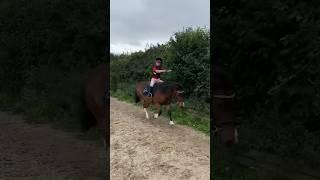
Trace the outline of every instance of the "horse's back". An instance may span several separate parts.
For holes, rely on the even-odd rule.
[[[156,83],[154,86],[154,92],[158,92],[165,93],[171,92],[172,89],[178,86],[182,89],[182,87],[179,83],[168,81],[167,81],[160,83]]]
[[[157,83],[153,86],[153,88],[155,93],[158,92],[164,93],[168,92],[174,87],[177,85],[179,85],[178,83],[169,81],[163,81],[165,82]],[[144,88],[148,87],[150,83],[150,81],[141,81],[136,83],[136,91],[139,92],[144,90]]]
[[[136,83],[136,87],[145,86],[146,86],[151,83],[149,82],[151,81],[140,81]]]

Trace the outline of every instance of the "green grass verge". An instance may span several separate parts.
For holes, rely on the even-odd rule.
[[[206,134],[209,135],[210,131],[210,123],[209,116],[208,114],[204,114],[200,112],[195,113],[194,111],[190,112],[186,109],[182,110],[181,109],[176,107],[177,106],[173,106],[172,109],[172,117],[175,122],[182,125],[185,125],[189,126]],[[111,91],[111,96],[123,101],[131,103],[134,103],[134,98],[132,95],[120,90],[115,90],[117,91]],[[153,111],[155,109],[151,108],[152,112]],[[201,114],[203,115],[198,115]]]

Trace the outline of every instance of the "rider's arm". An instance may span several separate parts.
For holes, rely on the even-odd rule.
[[[169,72],[169,70],[155,70],[156,74],[157,73]]]

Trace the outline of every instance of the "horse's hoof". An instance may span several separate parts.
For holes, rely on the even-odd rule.
[[[174,123],[175,122],[171,121],[170,120],[169,125],[174,125]]]
[[[154,114],[154,118],[156,118],[157,119],[159,115],[158,114]]]

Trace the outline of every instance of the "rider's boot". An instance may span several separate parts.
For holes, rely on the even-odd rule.
[[[154,92],[153,91],[153,87],[150,87],[150,95],[148,96],[153,97]]]

